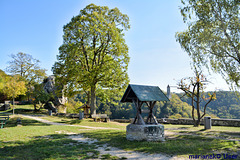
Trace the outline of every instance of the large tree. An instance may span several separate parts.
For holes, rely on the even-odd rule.
[[[79,15],[73,17],[70,22],[63,27],[63,43],[59,49],[60,53],[57,58],[58,60],[53,67],[53,72],[59,81],[64,84],[67,84],[68,88],[66,91],[71,92],[82,90],[86,92],[90,97],[91,114],[96,114],[96,90],[105,88],[114,89],[120,89],[129,82],[127,71],[129,59],[128,52],[128,48],[125,42],[124,35],[124,30],[128,30],[130,28],[128,16],[120,12],[118,8],[110,9],[106,6],[97,6],[93,4],[90,4],[80,11]]]
[[[42,69],[39,65],[40,61],[34,58],[29,54],[28,54],[20,52],[19,53],[11,55],[12,60],[8,62],[9,64],[6,69],[7,71],[13,75],[20,75],[21,80],[22,80],[26,82],[28,98],[29,98],[30,95],[33,87],[36,83],[37,84],[41,83],[46,76],[46,69]]]
[[[176,38],[178,42],[179,42],[181,46],[189,55],[192,59],[194,64],[200,66],[207,66],[207,68],[211,69],[215,72],[221,73],[223,77],[229,84],[233,84],[238,87],[240,86],[240,40],[240,1],[238,0],[182,0],[181,14],[182,14],[184,22],[187,23],[188,27],[185,31],[176,33]]]

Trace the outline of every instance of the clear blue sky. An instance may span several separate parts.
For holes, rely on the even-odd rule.
[[[118,7],[122,13],[129,15],[131,28],[126,34],[126,42],[129,47],[130,62],[128,71],[130,79],[130,83],[136,84],[155,85],[160,86],[161,89],[165,91],[168,84],[174,87],[179,79],[193,75],[190,65],[190,60],[187,54],[181,49],[179,44],[175,41],[175,33],[179,31],[183,31],[186,27],[182,20],[179,9],[180,0],[153,0],[149,1],[143,0],[0,0],[0,69],[5,70],[7,63],[10,59],[9,54],[16,54],[19,52],[30,54],[35,58],[41,61],[41,67],[47,69],[47,74],[52,75],[51,68],[56,60],[56,55],[58,55],[58,47],[62,44],[63,26],[69,22],[73,16],[75,16],[87,5],[91,3],[107,6],[110,8]],[[229,90],[226,84],[219,75],[212,74],[207,77],[215,84],[209,85],[208,90],[213,90],[218,89]]]

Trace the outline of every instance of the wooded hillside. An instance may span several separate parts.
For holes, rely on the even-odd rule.
[[[181,101],[179,97],[175,94],[173,94],[171,100],[170,98],[170,102],[157,102],[153,110],[154,114],[157,118],[191,118],[191,106],[189,105],[185,102]],[[97,99],[97,113],[104,113],[109,114],[110,118],[117,119],[125,119],[134,118],[136,115],[136,110],[133,104],[131,103],[120,103],[120,101],[121,97],[117,97],[120,99],[118,100],[114,99],[110,100],[112,101],[104,102],[99,99]],[[75,100],[79,100],[85,104],[84,95],[78,95],[75,99]],[[144,104],[142,108],[143,110],[147,110],[147,106]],[[147,113],[142,113],[143,117],[147,116]]]
[[[237,94],[240,94],[235,92],[229,91],[219,91],[217,92],[216,93],[216,97],[217,99],[215,101],[211,102],[207,108],[207,113],[213,114],[220,118],[239,119],[240,119],[240,99]],[[189,105],[191,104],[191,100],[189,97],[185,96],[183,97],[181,96],[184,94],[178,94],[179,97],[182,97],[182,98],[180,99],[184,102],[188,103]],[[203,100],[200,104],[202,108],[203,107],[204,101]],[[209,92],[204,93],[207,95],[208,93]]]

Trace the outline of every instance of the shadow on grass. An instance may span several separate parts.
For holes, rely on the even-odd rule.
[[[59,123],[64,123],[73,125],[74,124],[79,124],[80,125],[83,121],[84,120],[74,119],[70,119],[66,120],[62,119],[56,122]],[[88,122],[95,122],[92,120],[88,120]],[[64,116],[63,118],[65,118]]]
[[[15,108],[17,109],[14,109],[14,113],[17,114],[32,114],[30,115],[35,114],[35,115],[42,114],[46,114],[48,113],[44,110],[35,111],[32,109],[19,108]],[[2,115],[7,114],[7,115],[10,114],[10,116],[13,112],[13,109],[11,109],[4,111],[0,111],[0,115],[1,115],[4,114]]]
[[[226,132],[222,131],[218,133],[222,134],[226,134],[227,135],[240,137],[240,132]]]
[[[24,126],[49,126],[49,124],[43,123],[40,122],[36,120],[28,119],[20,118],[21,120],[21,125]],[[11,127],[16,127],[17,125],[17,119],[20,117],[13,117],[15,118],[10,118],[8,122],[7,120],[6,126],[5,124],[4,128]]]
[[[97,158],[99,154],[99,152],[95,150],[95,146],[81,143],[79,143],[76,141],[70,139],[64,138],[64,135],[54,134],[50,135],[40,137],[36,137],[33,139],[29,141],[25,142],[20,141],[8,142],[4,142],[0,141],[1,150],[0,151],[0,159],[13,159],[24,160],[22,159],[34,160],[39,159],[37,160],[50,159],[82,159]]]
[[[62,119],[54,122],[59,123],[72,124],[79,124],[83,121],[81,120],[76,119],[70,120],[66,120]]]
[[[39,110],[35,111],[34,109],[27,109],[21,108],[17,108],[16,110],[15,108],[15,113],[18,114],[25,114],[29,115],[27,114],[36,115],[47,114],[46,110]]]
[[[80,124],[84,121],[83,120],[75,119],[70,121],[66,122],[69,124]]]
[[[141,141],[143,142],[135,141],[127,141],[125,137],[126,137],[126,135],[125,131],[112,131],[114,130],[108,131],[103,130],[99,131],[95,131],[83,133],[89,137],[98,139],[100,142],[98,143],[107,143],[111,145],[112,146],[128,150],[133,150],[142,152],[155,153],[164,153],[170,155],[174,155],[205,154],[209,154],[215,151],[226,152],[231,152],[231,150],[237,149],[240,145],[240,144],[235,144],[234,142],[230,141],[216,139],[212,138],[208,138],[196,136],[184,135],[180,135],[175,139],[168,139],[167,138],[165,142],[151,142]]]

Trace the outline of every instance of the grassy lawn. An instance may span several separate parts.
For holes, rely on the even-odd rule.
[[[90,130],[79,126],[58,126],[45,124],[34,120],[16,116],[11,116],[11,120],[7,124],[4,129],[0,129],[0,159],[89,159],[98,157],[102,159],[117,159],[117,157],[112,157],[109,155],[101,155],[96,149],[96,145],[108,144],[111,146],[121,148],[125,150],[131,150],[149,153],[161,153],[174,156],[175,155],[188,157],[188,155],[201,155],[225,153],[238,155],[238,160],[240,157],[240,127],[232,127],[212,126],[212,130],[204,130],[204,126],[194,127],[191,125],[165,125],[165,131],[174,133],[174,136],[170,136],[166,135],[166,142],[131,142],[126,140],[126,124],[113,122],[103,123],[105,122],[94,122],[90,119],[84,120],[79,120],[62,117],[50,116],[45,116],[41,118],[51,121],[70,124],[86,126],[112,128],[107,130],[101,129]],[[90,145],[77,142],[67,138],[69,132],[78,134],[80,133],[87,137],[97,139],[99,142]],[[17,118],[21,118],[22,122],[22,126],[17,126],[16,123]],[[234,137],[237,140],[227,140]]]
[[[194,131],[204,131],[204,126],[197,127],[193,127],[193,125],[176,125],[168,124],[164,124],[165,129],[173,130],[174,132],[174,130],[177,131],[181,130]],[[226,132],[224,131],[229,132],[240,132],[240,127],[236,127],[220,126],[212,126],[212,129],[210,130],[205,130],[208,131],[219,131]]]
[[[177,136],[173,139],[168,139],[164,142],[134,142],[126,141],[125,134],[124,130],[119,131],[109,130],[95,130],[82,133],[86,136],[97,139],[102,143],[107,143],[112,146],[122,148],[128,150],[132,150],[151,153],[164,153],[170,155],[178,155],[201,154],[224,153],[235,153],[239,152],[240,148],[240,142],[236,141],[231,141],[212,138],[207,138],[202,136],[182,135]]]
[[[47,116],[45,117],[40,117],[43,119],[48,120],[54,122],[61,123],[65,123],[73,125],[80,125],[85,126],[98,127],[111,128],[115,128],[123,130],[125,130],[127,125],[129,124],[125,123],[121,123],[121,124],[114,122],[107,122],[109,123],[101,122],[95,122],[91,119],[87,119],[83,120],[73,119],[64,117],[52,116]]]
[[[22,118],[22,126],[16,126],[16,118],[20,117],[14,116],[7,124],[4,129],[0,129],[0,159],[30,159],[34,160],[39,159],[79,159],[98,158],[99,152],[95,149],[95,145],[90,145],[82,143],[79,143],[70,139],[66,138],[67,133],[71,132],[78,133],[81,128],[77,127],[65,126],[59,126],[49,125],[30,119]]]
[[[47,117],[43,118],[51,121],[71,124],[91,126],[97,127],[116,128],[121,129],[119,130],[83,130],[81,133],[86,136],[92,138],[98,139],[99,143],[108,144],[115,147],[121,148],[127,150],[133,150],[142,152],[155,153],[164,153],[170,155],[178,155],[201,154],[224,153],[240,154],[240,141],[230,141],[225,139],[221,139],[213,138],[206,137],[206,135],[212,135],[218,138],[220,133],[227,133],[230,135],[240,135],[240,127],[231,127],[213,126],[211,130],[204,130],[204,126],[196,127],[191,126],[193,125],[164,125],[167,132],[168,131],[172,131],[178,133],[188,133],[193,135],[175,135],[174,138],[166,138],[166,142],[132,142],[126,141],[125,135],[126,131],[126,124],[122,124],[112,122],[108,123],[96,123],[89,119],[85,120],[75,120],[62,117]]]
[[[14,105],[14,110],[15,114],[36,114],[34,115],[39,114],[47,114],[47,110],[45,110],[43,109],[37,112],[34,112],[34,107],[31,103],[31,105]],[[3,114],[12,114],[13,112],[13,107],[11,104],[11,109],[10,109],[6,111],[0,111],[0,115]]]
[[[206,130],[205,131],[204,126],[197,127],[193,127],[190,125],[177,125],[179,126],[173,125],[165,125],[165,130],[177,133],[181,133],[195,135],[219,138],[226,139],[230,139],[240,141],[240,127],[236,127],[218,126],[212,126],[212,129],[210,130]]]

